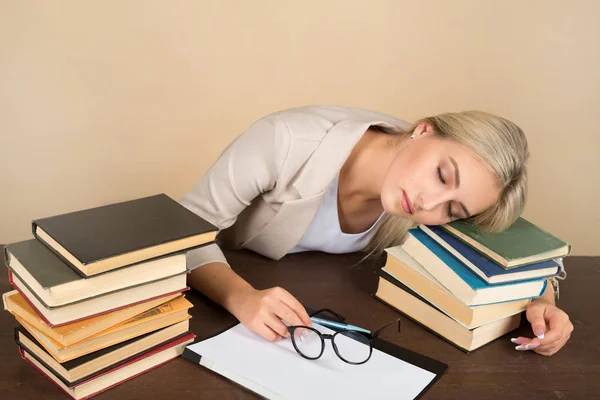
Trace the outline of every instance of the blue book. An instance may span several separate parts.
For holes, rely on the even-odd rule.
[[[546,279],[538,279],[490,285],[447,250],[419,228],[408,230],[408,237],[401,247],[411,256],[449,291],[466,305],[472,306],[540,297],[546,287]]]
[[[495,284],[543,278],[555,276],[560,272],[560,266],[555,260],[549,260],[527,265],[508,270],[505,269],[490,259],[450,233],[438,226],[421,226],[420,228],[429,236],[451,253],[480,277],[489,284]]]

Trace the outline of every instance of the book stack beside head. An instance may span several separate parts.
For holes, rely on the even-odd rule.
[[[468,223],[457,221],[440,227],[423,225],[409,231],[408,237],[402,245],[386,249],[387,259],[385,266],[380,270],[379,283],[375,296],[439,336],[466,352],[474,350],[517,328],[520,323],[521,315],[531,300],[542,295],[546,289],[553,290],[547,279],[558,276],[563,272],[558,260],[569,255],[571,246],[524,219],[520,218],[502,233],[483,233]]]
[[[217,231],[215,227],[163,194],[36,220],[32,224],[35,238],[7,245],[5,249],[5,260],[13,290],[3,295],[4,308],[14,315],[18,324],[14,332],[20,355],[30,364],[74,399],[89,398],[179,356],[186,345],[192,343],[195,336],[189,329],[189,310],[193,305],[183,296],[186,289],[186,250],[213,243]]]

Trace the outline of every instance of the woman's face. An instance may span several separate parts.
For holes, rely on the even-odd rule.
[[[381,193],[381,199],[384,210],[390,214],[412,220],[418,223],[437,225],[479,214],[497,201],[501,192],[501,184],[497,177],[468,149],[462,145],[437,137],[430,124],[420,123],[414,131],[415,137],[399,150],[386,173]]]

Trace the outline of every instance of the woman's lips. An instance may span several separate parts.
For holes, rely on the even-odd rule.
[[[406,192],[403,191],[402,201],[401,201],[404,212],[408,214],[413,214],[413,210]]]

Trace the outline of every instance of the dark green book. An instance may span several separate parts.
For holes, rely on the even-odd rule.
[[[50,308],[68,305],[116,292],[122,291],[150,283],[165,280],[178,276],[185,287],[186,262],[185,253],[181,252],[161,257],[133,265],[128,268],[116,270],[109,274],[102,274],[88,278],[83,278],[61,259],[39,241],[34,239],[10,244],[4,247],[5,262],[8,267],[36,297],[43,305]]]
[[[162,194],[35,220],[31,223],[35,237],[46,245],[82,276],[87,277],[212,242],[218,229],[213,225],[166,195]]]
[[[473,225],[462,221],[457,221],[441,226],[446,230],[506,269],[510,269],[551,259],[568,256],[572,247],[564,241],[554,236],[532,223],[522,218],[518,218],[511,226],[501,233],[490,233],[482,232]]]

